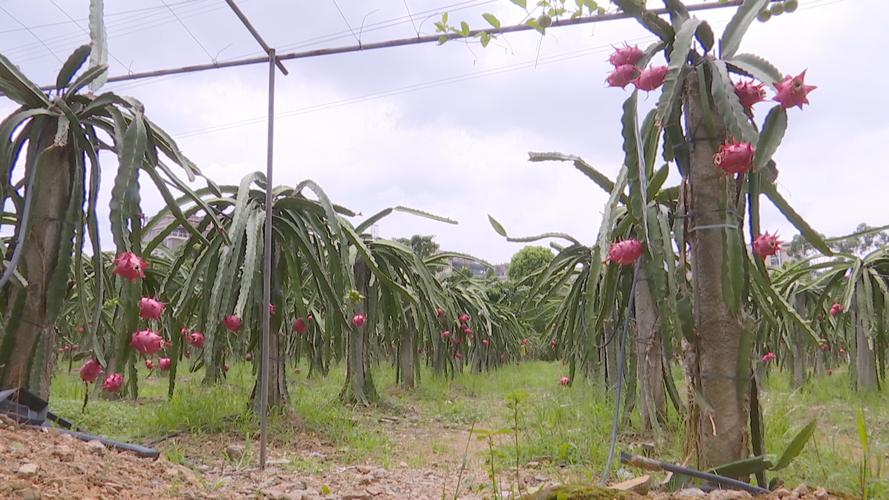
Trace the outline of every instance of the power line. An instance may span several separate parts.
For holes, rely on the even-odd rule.
[[[17,18],[4,8],[0,6],[0,10],[1,10],[8,16],[27,30],[29,34],[39,41],[38,42],[52,54],[61,64],[62,60],[41,38]]]
[[[49,0],[52,4],[76,26],[82,31],[88,35],[89,35],[89,31],[84,28],[74,19],[60,6],[56,2],[55,0]],[[115,56],[109,51],[109,55],[125,69],[129,70],[128,66]]]
[[[56,22],[33,25],[26,27],[9,29],[5,30],[0,30],[0,34],[5,34],[23,31],[27,31],[28,28],[35,29],[59,26],[68,24],[67,20],[60,22]],[[164,6],[154,6],[127,10],[109,13],[105,13],[105,18],[133,13],[164,9]],[[182,0],[178,2],[172,3],[169,5],[177,6],[190,3],[207,1],[209,0]],[[88,21],[88,18],[78,18],[76,22]]]
[[[360,44],[361,42],[360,38],[356,35],[348,20],[340,7],[337,2],[337,0],[331,0],[335,7],[338,12],[356,41]]]
[[[214,60],[214,58],[209,52],[206,48],[196,36],[188,27],[170,6],[164,0],[160,0],[161,2],[173,16],[176,20],[181,26],[190,36],[195,42],[204,52],[210,60]]]

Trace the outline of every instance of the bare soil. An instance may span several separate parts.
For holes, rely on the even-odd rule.
[[[173,463],[163,458],[152,460],[105,448],[98,442],[87,443],[49,429],[23,428],[0,415],[0,498],[47,499],[213,498],[334,499],[433,499],[450,498],[479,499],[492,497],[491,481],[485,472],[486,444],[468,436],[468,431],[405,418],[386,418],[384,425],[394,447],[389,464],[343,465],[341,452],[311,434],[296,431],[286,439],[271,443],[267,470],[261,471],[256,466],[256,450],[253,444],[229,435],[183,435],[165,441],[158,446],[181,463]],[[521,469],[522,492],[527,493],[541,491],[567,480],[558,469],[543,469],[532,463]],[[725,500],[750,497],[739,492],[712,492],[708,495],[699,492],[685,491],[698,496],[658,494],[642,497],[632,494],[622,497],[617,493],[584,498],[701,498]],[[786,498],[819,500],[838,497],[808,488],[805,493],[786,491]],[[514,472],[497,472],[502,489],[509,491],[515,482]],[[469,445],[464,467],[464,452]]]

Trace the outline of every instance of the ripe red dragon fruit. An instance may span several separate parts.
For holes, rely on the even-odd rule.
[[[270,317],[271,316],[275,316],[277,310],[275,305],[273,304],[269,304],[268,309]]]
[[[314,317],[312,313],[309,313],[306,318],[306,319],[308,323],[312,323],[314,321]]]
[[[521,342],[521,343],[523,346],[527,346],[529,344],[529,340],[526,338],[524,338]]]
[[[787,76],[782,82],[774,83],[777,93],[773,100],[780,103],[783,108],[786,109],[796,106],[802,109],[804,104],[809,104],[807,94],[816,89],[816,86],[806,85],[804,81],[806,72],[805,69],[802,73],[795,77]]]
[[[196,348],[202,348],[204,344],[205,340],[205,335],[200,332],[192,332],[186,337],[187,343]]]
[[[643,52],[637,45],[632,47],[627,44],[623,47],[616,48],[609,58],[609,62],[615,67],[626,65],[635,65],[640,61],[644,54]]]
[[[445,317],[446,313],[445,309],[438,307],[435,311],[436,317],[441,318]]]
[[[569,386],[570,384],[570,378],[567,376],[562,376],[560,379],[560,385],[565,386]]]
[[[99,362],[95,358],[91,358],[82,365],[79,371],[80,378],[87,383],[93,383],[103,371],[103,369]]]
[[[764,89],[765,83],[756,84],[752,81],[743,81],[735,84],[735,92],[739,99],[741,104],[748,112],[752,110],[753,105],[765,101],[766,93]]]
[[[466,314],[467,313],[463,313],[458,316],[458,321],[462,324],[466,325],[465,324],[469,322],[471,319],[470,315]]]
[[[766,232],[756,237],[752,243],[752,249],[755,256],[762,258],[777,254],[780,249],[780,247],[783,242],[778,239],[778,235]]]
[[[172,362],[171,358],[160,358],[158,362],[158,366],[161,371],[167,371],[171,368]]]
[[[848,352],[843,348],[839,348],[838,351],[839,354],[844,355]]]
[[[557,347],[557,341],[555,340],[551,340],[549,345],[550,345],[551,348],[554,349]]]
[[[112,274],[116,274],[132,282],[145,276],[144,271],[148,266],[148,262],[131,252],[123,252],[116,257],[113,263],[114,267]]]
[[[464,327],[462,330],[463,333],[468,337],[472,337],[474,332],[473,332],[472,328],[468,327]]]
[[[363,314],[358,314],[354,315],[352,319],[352,324],[357,328],[361,328],[365,325],[366,321],[366,316]]]
[[[457,351],[454,355],[454,358],[459,361],[460,359],[461,361],[463,357],[462,353],[458,352]]]
[[[831,307],[829,313],[832,317],[836,317],[840,315],[844,310],[844,308],[842,304],[838,303],[834,303]]]
[[[487,347],[491,344],[490,343],[489,339],[484,339],[483,338],[482,343],[485,347]]]
[[[755,154],[755,147],[752,143],[732,141],[725,141],[714,156],[713,163],[718,167],[727,175],[734,175],[749,172],[752,166]]]
[[[223,372],[227,373],[228,372],[230,368],[229,365],[225,364],[223,364]]]
[[[225,326],[229,331],[234,332],[239,331],[242,327],[242,321],[240,317],[236,315],[232,314],[232,315],[225,316],[223,322]]]
[[[636,66],[632,64],[627,64],[616,67],[607,77],[606,81],[609,87],[619,87],[623,89],[629,84],[634,82],[640,75],[640,69]]]
[[[137,331],[132,335],[130,345],[138,352],[144,355],[153,355],[160,351],[164,345],[164,339],[154,331],[145,329],[145,330]]]
[[[441,333],[441,337],[444,339],[446,339],[450,337],[451,333],[450,331],[446,330]]]
[[[303,318],[299,317],[293,321],[293,329],[296,333],[301,335],[307,331],[307,326],[306,322]]]
[[[147,319],[159,319],[164,310],[165,304],[153,298],[147,297],[142,297],[138,304],[140,311],[140,318]]]
[[[648,67],[641,72],[634,82],[633,82],[638,90],[646,91],[650,92],[662,86],[664,82],[668,70],[667,66]]]
[[[776,355],[772,352],[768,352],[761,357],[761,361],[766,363],[774,361],[776,359]]]
[[[107,392],[118,392],[122,387],[124,382],[124,378],[122,374],[118,373],[114,373],[107,376],[104,381],[102,385],[102,389]]]
[[[187,327],[183,326],[180,331],[180,335],[183,337],[185,337],[189,335],[190,334],[190,330]]]
[[[613,243],[609,249],[607,261],[616,263],[621,266],[629,266],[634,264],[641,256],[643,252],[643,246],[641,242],[633,238],[630,238]]]
[[[154,364],[153,360],[149,359],[146,359],[144,363],[145,363],[146,368],[149,370],[153,370],[154,368]]]

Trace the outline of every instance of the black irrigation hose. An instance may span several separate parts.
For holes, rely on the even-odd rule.
[[[603,484],[607,483],[613,463],[620,420],[621,401],[622,395],[624,368],[626,352],[626,340],[629,323],[629,319],[634,305],[635,288],[638,280],[641,259],[637,259],[636,263],[634,267],[633,280],[630,289],[628,301],[620,336],[618,360],[618,368],[617,387],[615,401],[615,411],[608,458],[603,474],[601,482]]]

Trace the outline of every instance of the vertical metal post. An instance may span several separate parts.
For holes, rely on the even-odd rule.
[[[260,408],[260,468],[264,470],[266,466],[267,450],[269,379],[270,340],[271,316],[270,310],[271,296],[272,250],[273,166],[274,110],[275,72],[276,54],[275,49],[270,49],[268,53],[269,57],[269,67],[267,153],[266,190],[264,245],[263,280],[263,302],[264,306],[262,330]]]

